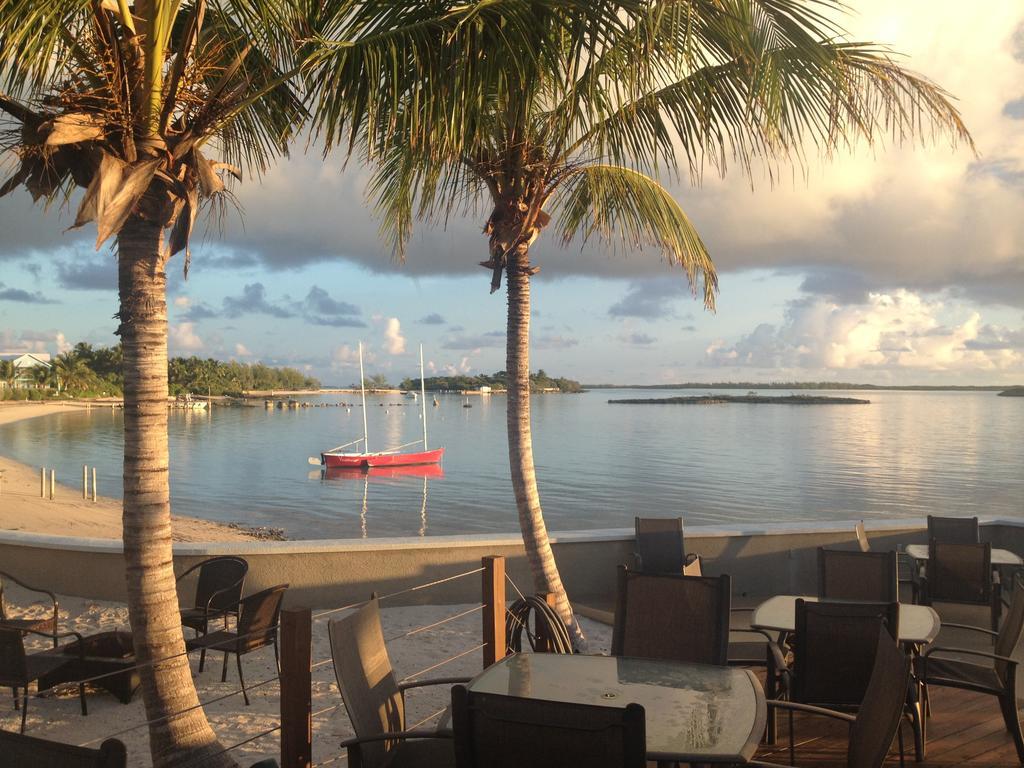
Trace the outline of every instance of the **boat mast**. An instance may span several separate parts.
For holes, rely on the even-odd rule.
[[[423,447],[424,451],[428,451],[427,436],[426,407],[425,402],[425,385],[423,359],[423,349],[422,344],[419,345],[420,359],[421,389],[421,404],[423,431]]]
[[[367,414],[366,410],[365,387],[365,379],[363,367],[362,344],[360,340],[358,348],[359,352],[360,383],[361,391],[364,430],[364,453],[369,453],[368,440]]]

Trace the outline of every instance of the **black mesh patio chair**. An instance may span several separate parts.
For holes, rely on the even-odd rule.
[[[637,571],[650,574],[683,574],[684,567],[691,563],[698,555],[685,553],[682,518],[645,518],[635,517],[635,548],[634,555]]]
[[[29,629],[16,629],[0,627],[0,686],[13,688],[15,710],[19,707],[18,690],[22,690],[20,705],[22,712],[20,733],[24,732],[27,716],[29,697],[28,689],[30,684],[47,674],[54,671],[76,659],[76,655],[65,655],[51,650],[32,654],[26,653],[24,639],[26,634],[34,634],[49,638],[55,637],[51,632],[39,632]],[[84,660],[81,642],[83,637],[77,632],[56,633],[57,638],[74,637],[79,641],[78,660]],[[82,714],[87,715],[87,708],[84,683],[78,683]]]
[[[897,644],[899,621],[899,604],[895,602],[838,603],[797,600],[792,650],[793,656],[792,665],[787,668],[784,653],[778,645],[772,645],[773,659],[769,669],[768,694],[773,699],[778,692],[776,686],[781,687],[782,696],[792,702],[850,711],[858,709],[864,699],[875,660],[879,630],[884,628],[893,645]],[[919,708],[907,705],[914,727],[916,755],[922,760],[924,753],[924,729]],[[792,714],[789,723],[791,743],[794,739]],[[903,700],[908,703],[909,688],[903,688]],[[777,679],[774,672],[781,672]]]
[[[620,564],[618,572],[618,587],[611,648],[612,655],[722,665],[727,664],[731,597],[729,576],[705,577],[674,575],[653,575],[630,572]]]
[[[911,602],[915,603],[919,602],[918,579],[918,568],[916,560],[904,552],[897,552],[897,580],[899,588],[905,585],[911,589]],[[861,552],[871,552],[870,542],[867,536],[863,520],[855,524],[855,533]]]
[[[125,768],[127,764],[127,754],[125,746],[120,740],[112,738],[103,741],[98,749],[77,746],[0,730],[0,763],[6,766],[20,766],[35,768]]]
[[[987,543],[958,544],[941,542],[933,539],[929,544],[929,558],[926,564],[926,575],[921,584],[921,601],[928,606],[940,602],[985,606],[990,610],[992,632],[998,631],[1002,607],[1000,584],[993,582],[991,559],[991,545]]]
[[[246,706],[250,703],[244,680],[242,665],[242,656],[270,645],[273,647],[276,666],[279,672],[278,627],[281,603],[289,584],[275,586],[241,599],[236,631],[218,630],[186,641],[186,649],[190,651],[197,650],[223,651],[224,655],[221,682],[227,681],[228,654],[235,654],[240,683]]]
[[[1024,631],[1024,587],[1018,579],[1008,613],[998,633],[974,626],[943,622],[943,629],[954,628],[979,633],[994,641],[993,651],[986,651],[937,645],[929,647],[917,660],[919,678],[923,684],[927,703],[929,699],[927,692],[931,685],[946,686],[993,695],[998,698],[1006,727],[1013,738],[1020,762],[1024,764],[1024,744],[1016,699],[1016,677],[1017,661],[1012,657]],[[971,656],[971,661],[956,658],[956,654]]]
[[[897,552],[864,552],[818,548],[818,596],[823,599],[881,602],[898,602]]]
[[[934,516],[928,515],[927,520],[928,541],[936,540],[942,543],[969,544],[976,544],[980,542],[979,521],[977,517],[966,518]]]
[[[901,725],[905,707],[906,694],[911,682],[909,659],[893,640],[886,628],[881,628],[876,637],[874,660],[862,702],[855,715],[791,701],[769,700],[769,708],[820,716],[849,722],[849,738],[846,760],[846,768],[881,768],[891,748],[894,737],[898,736],[900,766],[905,765]],[[790,736],[790,765],[795,764],[795,746]],[[755,761],[749,765],[771,768],[777,764]]]
[[[54,648],[58,643],[57,635],[59,614],[57,596],[51,591],[29,585],[12,575],[4,572],[0,572],[0,627],[32,631],[51,634]],[[29,618],[14,618],[9,616],[5,597],[4,586],[7,581],[12,582],[27,591],[47,596],[53,609],[44,616]]]
[[[356,737],[340,743],[347,751],[349,765],[355,768],[404,768],[449,768],[456,763],[451,735],[428,729],[407,730],[404,692],[412,688],[468,682],[467,676],[398,683],[385,646],[377,599],[371,599],[362,607],[341,619],[330,621],[328,628],[334,667],[340,692]]]
[[[176,584],[198,570],[195,596],[192,607],[181,610],[181,623],[194,630],[197,638],[208,633],[211,620],[223,619],[223,628],[227,629],[229,616],[237,616],[248,567],[247,561],[237,556],[219,556],[201,562],[189,568],[176,578]],[[203,671],[205,660],[205,649],[200,654],[199,672]]]
[[[586,766],[590,768],[644,768],[646,764],[645,710],[638,704],[628,704],[624,707],[609,707],[539,700],[505,695],[473,692],[460,685],[452,689],[452,710],[457,768],[565,768],[569,766]]]

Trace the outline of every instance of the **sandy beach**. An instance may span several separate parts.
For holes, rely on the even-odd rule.
[[[88,688],[89,715],[81,716],[76,689],[31,698],[26,733],[81,745],[96,746],[105,738],[130,728],[116,736],[126,743],[131,768],[147,768],[151,765],[144,711],[140,693],[126,706],[104,690]],[[466,605],[391,607],[382,606],[382,620],[389,653],[399,679],[412,675],[480,643],[481,623],[479,611],[434,628],[401,639],[397,636],[472,608]],[[240,694],[206,705],[207,718],[225,747],[279,725],[280,687],[277,681],[253,688],[258,683],[275,678],[273,651],[269,647],[244,656],[243,665],[252,704],[246,708]],[[339,612],[313,620],[313,706],[314,762],[319,765],[342,755],[338,742],[353,735],[335,680],[327,632],[328,621],[345,615]],[[119,629],[128,630],[127,609],[123,604],[59,596],[62,631],[71,630],[86,634]],[[213,653],[201,675],[198,671],[198,653],[190,660],[200,700],[206,702],[239,689],[233,656],[230,661],[227,682],[220,683],[222,657]],[[411,690],[408,696],[408,722],[410,726],[442,709],[450,699],[449,688],[440,686]],[[232,751],[242,766],[264,757],[279,757],[279,734],[275,732]],[[458,676],[472,676],[481,670],[482,655],[478,650],[421,676],[425,679]],[[36,597],[12,586],[4,592],[13,616],[40,615],[49,607],[31,601]],[[610,643],[610,627],[582,619],[593,652],[607,653]],[[17,731],[21,716],[8,702],[0,710],[0,728]],[[46,650],[46,639],[33,640],[34,650]]]
[[[40,498],[39,467],[30,467],[0,455],[0,529],[26,531],[56,535],[120,539],[122,530],[122,508],[120,499],[99,496],[96,503],[82,499],[81,488],[58,483],[54,500]],[[225,541],[254,539],[249,533],[212,522],[176,515],[173,519],[173,536],[176,541]],[[0,404],[0,424],[65,412],[69,409],[90,407],[88,404],[15,402]],[[91,407],[110,407],[101,403],[95,403]]]

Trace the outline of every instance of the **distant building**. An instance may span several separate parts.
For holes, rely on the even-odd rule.
[[[484,385],[479,388],[480,395],[488,394],[492,394],[492,387]]]
[[[33,388],[38,386],[35,376],[35,369],[42,367],[47,369],[52,368],[50,353],[0,352],[0,360],[12,361],[15,371],[15,377],[11,382],[5,381],[0,381],[0,389],[9,386],[13,388]]]

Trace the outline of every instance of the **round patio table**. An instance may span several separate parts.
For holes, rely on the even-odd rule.
[[[755,608],[751,620],[751,627],[758,629],[785,632],[795,632],[796,600],[801,599],[807,602],[818,602],[820,598],[811,596],[783,595],[770,598]],[[929,606],[900,603],[899,608],[899,641],[916,645],[930,643],[938,634],[941,624],[938,614]],[[844,602],[840,600],[829,600],[829,602]]]
[[[645,709],[647,760],[685,763],[747,763],[752,757],[765,730],[767,711],[764,692],[758,679],[747,669],[624,657],[523,653],[507,657],[478,674],[468,686],[469,691],[516,696],[540,700],[606,706],[640,705]]]

